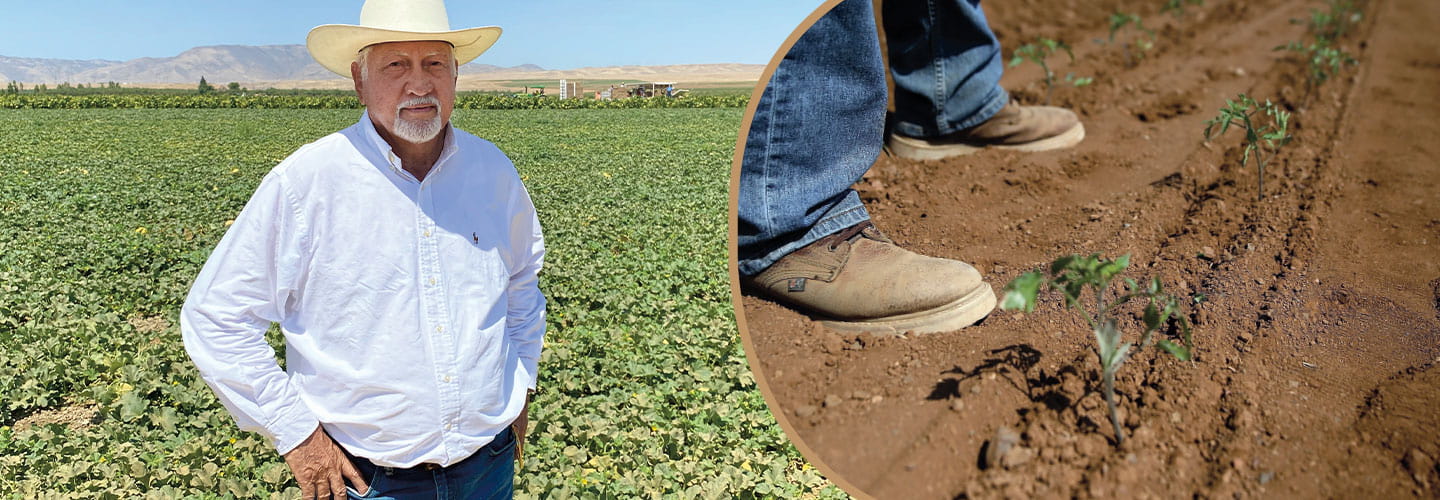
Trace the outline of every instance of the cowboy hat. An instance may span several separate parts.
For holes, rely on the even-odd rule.
[[[501,35],[501,27],[490,26],[451,31],[443,0],[366,0],[361,9],[359,25],[328,24],[314,27],[307,36],[307,48],[314,59],[327,69],[347,78],[351,77],[350,68],[360,50],[368,46],[380,43],[404,41],[443,41],[452,44],[457,65],[462,65],[474,59],[490,47]]]

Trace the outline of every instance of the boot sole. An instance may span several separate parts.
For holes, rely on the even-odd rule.
[[[887,148],[894,156],[914,160],[936,160],[972,154],[988,148],[1028,152],[1044,151],[1071,147],[1081,142],[1085,136],[1083,123],[1077,123],[1074,127],[1058,135],[1032,142],[1009,145],[990,145],[957,143],[933,144],[925,140],[891,134],[887,143]]]
[[[819,320],[826,327],[837,331],[858,333],[865,332],[898,334],[908,332],[919,334],[954,331],[973,325],[988,316],[996,306],[997,300],[989,284],[983,284],[955,301],[929,310],[882,318],[858,321]]]

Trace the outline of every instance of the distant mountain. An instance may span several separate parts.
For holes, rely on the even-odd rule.
[[[65,77],[108,66],[122,64],[118,61],[100,60],[75,60],[23,58],[0,56],[0,81],[43,82],[65,82]]]
[[[313,61],[303,45],[240,46],[224,45],[191,48],[174,57],[162,58],[140,58],[126,61],[20,58],[0,56],[0,81],[19,81],[27,83],[92,83],[113,81],[123,83],[193,83],[203,77],[213,84],[222,85],[227,82],[266,82],[296,80],[321,80],[335,78],[333,74]],[[545,71],[538,66],[529,64],[508,68],[493,65],[472,63],[461,67],[461,74],[478,74],[506,70]]]

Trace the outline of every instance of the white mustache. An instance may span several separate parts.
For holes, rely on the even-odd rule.
[[[417,106],[432,105],[439,108],[440,102],[435,96],[424,96],[422,97],[415,97],[404,101],[397,105],[396,111],[397,115],[404,108]]]

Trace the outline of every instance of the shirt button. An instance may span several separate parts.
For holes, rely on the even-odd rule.
[[[433,286],[437,284],[437,279],[432,277],[432,278],[429,279],[429,284]]]
[[[452,382],[452,376],[449,375],[445,375],[443,379],[444,382],[448,383]]]
[[[443,326],[436,326],[435,329],[436,333],[443,332]]]
[[[447,431],[451,430],[452,428],[452,424],[448,423],[444,425],[444,429]]]
[[[431,236],[431,232],[430,230],[426,230],[423,234],[426,238],[427,237]]]

